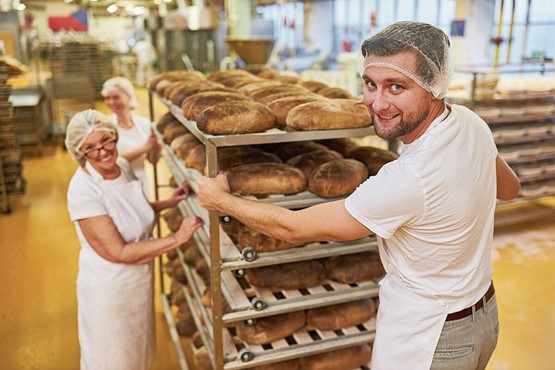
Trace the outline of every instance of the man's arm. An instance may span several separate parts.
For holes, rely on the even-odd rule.
[[[497,190],[497,198],[501,200],[510,200],[515,198],[519,195],[520,189],[520,182],[518,178],[514,172],[509,166],[503,158],[498,154],[496,158],[496,168]]]
[[[350,215],[345,208],[343,200],[333,201],[294,211],[271,204],[248,200],[230,194],[226,176],[221,174],[214,178],[205,178],[201,181],[198,191],[199,199],[202,206],[208,209],[232,216],[247,226],[264,234],[293,243],[303,243],[313,241],[344,241],[358,239],[373,233]]]

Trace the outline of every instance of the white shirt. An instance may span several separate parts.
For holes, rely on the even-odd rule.
[[[421,137],[411,144],[400,146],[400,158],[385,165],[376,176],[370,177],[345,201],[346,210],[356,219],[377,235],[380,255],[389,278],[395,280],[394,286],[402,287],[414,302],[418,300],[437,308],[438,318],[427,328],[418,327],[418,322],[409,330],[414,334],[420,331],[434,331],[438,328],[439,316],[458,311],[475,303],[487,290],[491,281],[492,269],[490,260],[496,195],[496,179],[495,158],[498,153],[488,125],[474,113],[465,107],[453,105],[447,118],[438,117]],[[435,349],[433,341],[439,338],[439,333],[433,333],[430,339],[432,354]],[[392,329],[379,327],[379,317],[376,341],[380,338],[380,330],[387,331]],[[411,315],[411,306],[404,308]],[[392,305],[401,303],[388,302]]]
[[[134,126],[130,128],[123,128],[117,124],[117,115],[112,114],[112,120],[114,124],[116,124],[119,136],[117,146],[118,151],[120,154],[134,149],[143,145],[146,141],[151,131],[152,125],[149,119],[140,115],[132,114],[131,116]],[[143,153],[132,161],[130,163],[131,167],[138,179],[142,181],[146,196],[149,196],[148,184],[149,180],[146,174],[144,162],[147,154]]]

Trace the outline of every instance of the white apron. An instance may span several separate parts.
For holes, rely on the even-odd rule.
[[[405,287],[399,278],[394,275],[389,274],[380,282],[379,297],[380,301],[376,327],[376,337],[374,342],[371,369],[376,370],[408,369],[413,370],[429,370],[432,363],[433,357],[448,311],[448,307],[442,305],[436,301],[428,300],[418,296]]]
[[[92,370],[148,370],[155,356],[155,339],[153,293],[153,263],[130,265],[109,262],[98,255],[88,244],[81,248],[79,263],[79,273],[77,281],[79,336],[81,348],[81,369]],[[87,162],[86,168],[104,191],[108,214],[112,218],[126,243],[149,238],[154,220],[154,212],[145,198],[140,181],[104,180]]]

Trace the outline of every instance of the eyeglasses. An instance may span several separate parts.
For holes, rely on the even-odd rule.
[[[95,148],[91,148],[86,150],[82,154],[89,159],[97,159],[100,155],[100,151],[102,150],[106,151],[110,151],[114,149],[116,146],[117,139],[112,139],[105,142],[100,146]]]

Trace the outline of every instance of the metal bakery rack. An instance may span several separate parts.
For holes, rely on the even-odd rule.
[[[303,329],[282,340],[262,346],[239,343],[229,330],[231,326],[242,321],[252,325],[258,318],[368,298],[377,297],[378,287],[374,281],[352,284],[341,284],[327,280],[320,286],[304,289],[275,292],[263,288],[251,286],[242,277],[246,269],[257,267],[377,250],[376,238],[365,238],[351,242],[339,243],[311,243],[305,246],[276,252],[257,252],[246,247],[241,253],[220,226],[229,217],[202,209],[193,193],[187,201],[179,204],[180,211],[185,215],[194,214],[204,219],[204,226],[193,235],[202,255],[210,267],[210,287],[206,287],[204,282],[195,271],[184,263],[182,253],[178,252],[190,287],[182,289],[214,369],[242,369],[347,347],[358,344],[372,342],[375,334],[375,323],[373,319],[361,325],[334,331],[307,330]],[[221,136],[205,134],[197,128],[196,123],[185,118],[179,108],[166,99],[156,96],[167,106],[174,117],[178,120],[205,145],[207,175],[214,178],[217,174],[217,157],[219,147],[368,136],[375,134],[372,127],[350,129],[311,131],[288,131],[273,129],[260,133]],[[184,166],[183,161],[175,156],[169,145],[165,145],[163,158],[177,183],[188,182],[195,192],[198,187],[198,182],[204,175],[198,171]],[[292,196],[273,196],[260,200],[292,209],[298,209],[329,201],[306,191]],[[166,316],[182,368],[186,368],[182,348],[173,323],[168,294],[163,292],[162,298]],[[213,306],[205,307],[201,302],[206,288],[210,289]],[[152,118],[154,93],[149,94]],[[229,307],[229,312],[223,313],[224,299]],[[162,135],[154,129],[160,140]],[[155,174],[155,185],[159,184]]]

